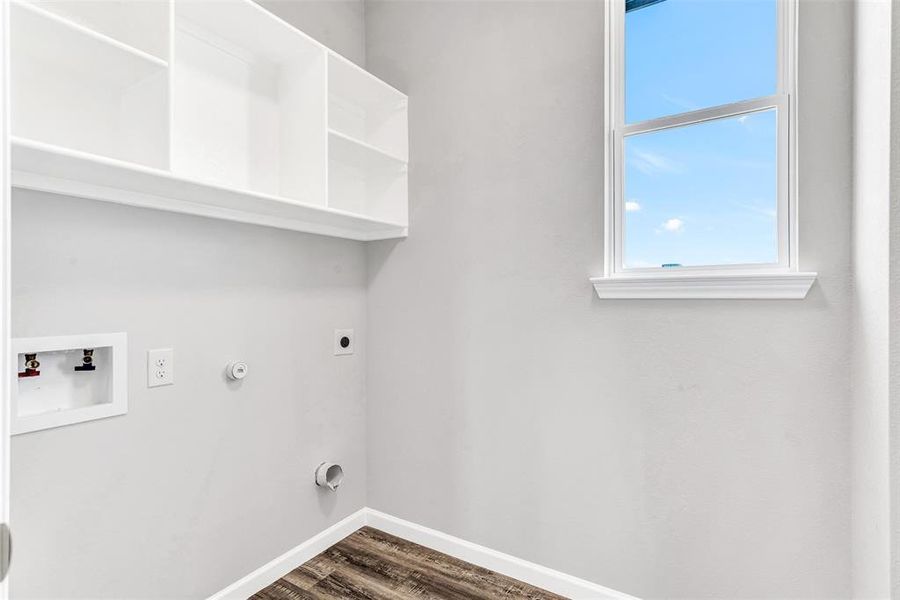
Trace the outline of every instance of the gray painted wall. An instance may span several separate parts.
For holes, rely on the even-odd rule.
[[[25,336],[128,331],[129,415],[12,438],[12,523],[16,532],[15,571],[10,582],[12,598],[204,598],[366,504],[365,407],[366,271],[365,246],[354,242],[40,194],[13,193],[13,335]],[[362,2],[344,2],[270,6],[349,58],[364,62]],[[146,349],[175,347],[176,385],[151,390],[146,387]],[[338,495],[323,493],[311,484],[314,467],[324,459],[342,461],[348,476]],[[355,327],[358,353],[349,357],[333,357],[333,329]],[[240,386],[228,385],[222,376],[225,363],[239,357],[249,362],[250,374]]]
[[[16,569],[10,584],[13,598],[200,598],[209,595],[365,505],[365,249],[359,243],[18,191],[14,197],[13,334],[26,336],[128,331],[129,413],[125,416],[13,437],[11,521],[16,531]],[[146,349],[175,348],[176,382],[173,387],[146,388]],[[338,495],[321,492],[312,483],[312,471],[323,459],[343,462],[348,476]],[[360,351],[351,357],[333,357],[333,328],[355,327]],[[238,387],[223,380],[224,365],[237,357],[250,363],[250,375]]]
[[[804,2],[801,7],[801,267],[820,272],[819,280],[805,301],[598,301],[587,280],[601,271],[602,8],[599,1],[482,2],[374,0],[366,4],[368,68],[410,94],[410,238],[370,245],[368,323],[369,504],[373,507],[645,598],[847,598],[850,594],[849,225],[851,206],[852,3],[832,1]]]
[[[855,37],[856,43],[854,91],[854,191],[852,236],[853,308],[852,330],[853,450],[854,491],[852,509],[853,533],[853,598],[890,598],[891,564],[890,541],[890,470],[889,427],[890,421],[889,364],[890,226],[891,129],[885,125],[891,122],[891,3],[887,0],[868,0],[856,3]]]

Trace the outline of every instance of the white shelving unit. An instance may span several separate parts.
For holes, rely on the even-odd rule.
[[[98,2],[94,0],[12,0],[12,172],[16,187],[361,240],[403,237],[407,234],[407,97],[249,0],[158,0]]]

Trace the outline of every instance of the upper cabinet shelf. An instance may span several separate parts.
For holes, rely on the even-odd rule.
[[[379,80],[356,65],[337,55],[330,55],[329,59],[328,100],[328,120],[330,129],[365,143],[406,162],[408,154],[407,113],[407,97]]]
[[[404,237],[407,230],[407,97],[248,0],[106,0],[14,0],[12,6],[12,156],[13,186],[360,240]]]

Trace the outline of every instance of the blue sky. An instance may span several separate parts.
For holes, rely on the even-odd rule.
[[[643,267],[674,263],[692,265],[777,262],[776,202],[776,112],[764,111],[733,118],[632,136],[625,139],[625,264],[629,267]],[[776,0],[666,0],[658,4],[626,14],[626,119],[629,123],[776,93]]]

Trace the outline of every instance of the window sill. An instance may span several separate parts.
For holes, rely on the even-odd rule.
[[[731,273],[698,274],[682,273],[671,275],[597,277],[590,280],[600,299],[804,299],[817,276],[815,272],[749,273]]]

